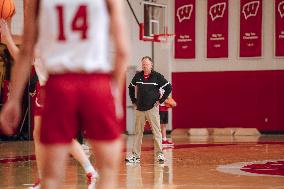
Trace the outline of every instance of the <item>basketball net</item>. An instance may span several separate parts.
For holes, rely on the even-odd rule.
[[[168,49],[173,45],[173,41],[175,37],[175,34],[171,34],[168,33],[164,34],[160,34],[154,35],[154,41],[157,42],[161,42],[161,47],[164,49]]]

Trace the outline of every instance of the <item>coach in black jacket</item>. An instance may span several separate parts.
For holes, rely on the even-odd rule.
[[[135,133],[135,137],[132,152],[126,159],[127,162],[131,162],[135,163],[140,162],[141,148],[142,141],[145,122],[147,119],[150,124],[152,129],[154,141],[155,154],[156,158],[159,162],[163,162],[165,159],[162,150],[162,139],[160,126],[159,111],[159,105],[164,102],[171,92],[171,84],[165,79],[163,75],[153,70],[153,63],[150,57],[147,56],[142,58],[141,62],[143,71],[137,73],[134,77],[129,85],[129,94],[132,102],[136,107]],[[135,89],[137,89],[137,99],[135,96]]]

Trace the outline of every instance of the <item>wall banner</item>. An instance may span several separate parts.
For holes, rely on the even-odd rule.
[[[275,56],[284,56],[284,0],[275,0]]]
[[[256,57],[261,56],[262,46],[262,0],[241,0],[240,3],[240,50],[239,48],[240,53],[240,57]]]
[[[228,0],[208,0],[207,6],[207,58],[217,58],[228,57]]]
[[[195,0],[175,0],[175,35],[176,33],[175,40],[175,58],[186,59],[196,58],[195,57]]]

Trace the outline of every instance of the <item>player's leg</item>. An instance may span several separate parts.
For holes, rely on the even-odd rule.
[[[117,181],[119,165],[119,161],[121,157],[121,150],[122,146],[120,138],[121,132],[121,124],[117,117],[116,110],[120,108],[114,106],[123,104],[115,103],[113,94],[111,90],[111,76],[104,74],[91,74],[82,78],[79,80],[85,84],[80,86],[80,120],[82,125],[82,129],[86,131],[85,135],[91,142],[96,160],[96,166],[98,167],[99,177],[96,189],[112,189],[117,188]]]
[[[166,131],[165,116],[165,112],[163,111],[159,111],[160,119],[161,132],[163,141],[167,140],[166,138],[167,136],[166,135]]]
[[[163,140],[166,141],[167,140],[166,131],[166,124],[161,123],[161,131]]]
[[[159,112],[160,116],[160,123],[161,127],[162,139],[162,145],[165,147],[169,147],[174,145],[174,143],[168,140],[167,139],[166,129],[168,122],[168,111],[161,111]]]
[[[42,176],[41,189],[54,189],[59,188],[64,179],[65,173],[66,160],[67,160],[70,144],[44,144],[41,146],[42,158]]]
[[[33,135],[35,150],[36,162],[37,166],[38,174],[39,179],[41,179],[41,175],[42,166],[41,162],[42,158],[41,150],[40,133],[41,120],[41,116],[37,115],[35,115],[34,118],[34,126]]]
[[[72,156],[79,162],[84,169],[87,175],[87,177],[91,179],[91,177],[95,178],[99,176],[98,175],[91,163],[84,151],[82,147],[77,140],[73,139],[71,144],[70,149],[69,151]],[[89,184],[91,181],[90,179],[90,181]]]
[[[162,144],[163,146],[166,145],[167,140],[166,131],[166,125],[161,122],[160,124],[162,137]]]
[[[40,189],[41,185],[40,180],[41,182],[42,174],[42,156],[41,149],[40,136],[40,132],[41,116],[37,115],[35,115],[34,118],[34,126],[33,135],[35,151],[36,162],[38,174],[38,178],[36,182],[30,187],[27,189]]]
[[[96,164],[98,168],[100,176],[100,177],[96,186],[96,189],[113,189],[117,188],[119,168],[119,164],[121,159],[122,143],[121,139],[115,139],[117,140],[107,141],[91,141],[93,150],[96,156],[95,155],[96,160]]]
[[[43,105],[43,99],[41,99],[45,96],[41,93],[44,93],[44,89],[42,86],[41,88],[38,81],[36,84],[36,88],[35,93],[36,91],[35,98],[35,102],[33,107],[34,109],[34,126],[33,135],[35,150],[35,154],[37,167],[38,173],[38,178],[39,178],[32,187],[27,188],[29,189],[39,189],[40,187],[40,182],[42,175],[42,161],[41,146],[40,137],[41,121],[41,117]]]

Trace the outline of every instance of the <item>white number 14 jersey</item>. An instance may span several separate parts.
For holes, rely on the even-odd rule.
[[[40,56],[48,73],[53,74],[71,72],[84,72],[88,73],[95,72],[109,72],[113,69],[108,59],[109,39],[109,16],[106,3],[106,0],[40,0],[39,9],[39,36],[38,45],[40,52]]]

